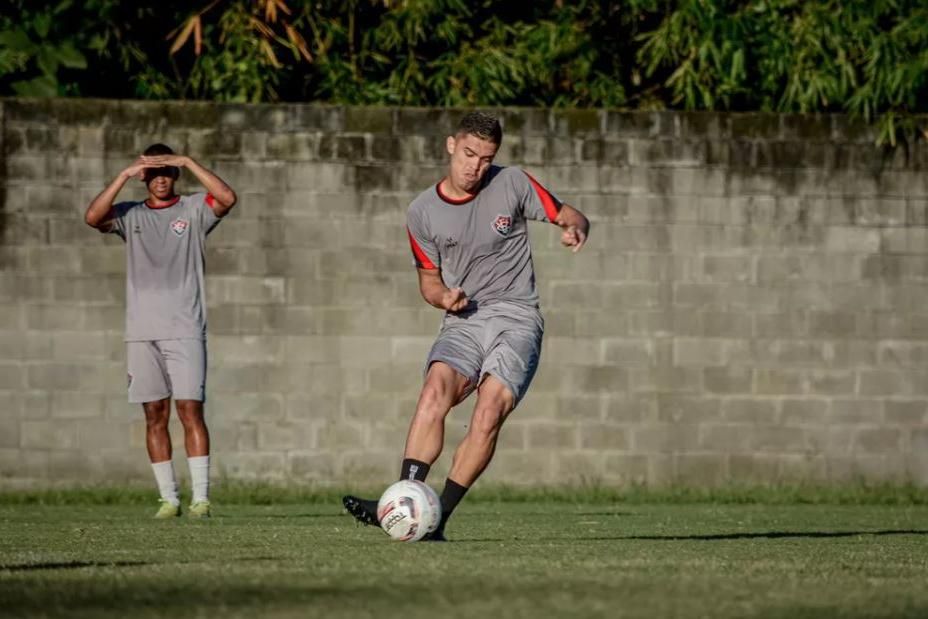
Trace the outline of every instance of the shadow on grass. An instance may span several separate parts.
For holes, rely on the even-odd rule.
[[[322,514],[318,513],[290,514],[229,514],[223,513],[220,517],[224,520],[234,520],[239,519],[244,520],[267,519],[313,519],[338,518],[349,515],[345,513],[339,514]]]
[[[399,616],[409,614],[416,617],[431,616],[421,608],[449,607],[448,592],[443,589],[431,589],[418,583],[376,582],[359,582],[347,577],[328,582],[314,582],[312,577],[277,581],[275,576],[255,572],[220,576],[203,574],[192,580],[186,575],[173,577],[169,574],[150,574],[143,569],[126,578],[66,578],[37,580],[30,574],[19,575],[20,580],[0,579],[0,616],[121,618],[132,617],[214,616],[221,617],[349,617],[356,619]],[[452,600],[464,604],[474,596],[460,589]],[[493,590],[500,599],[509,593],[509,585],[503,582]],[[538,587],[539,595],[547,588]]]
[[[126,567],[135,567],[139,566],[150,565],[151,563],[144,561],[115,561],[111,562],[103,561],[68,561],[64,562],[46,562],[4,565],[0,565],[0,572],[21,572],[43,570],[61,570],[91,568]]]
[[[90,568],[118,568],[125,567],[130,568],[142,566],[167,565],[183,565],[203,563],[209,565],[213,561],[169,561],[165,562],[153,561],[76,561],[46,562],[0,565],[0,572],[24,572],[44,570],[66,570]],[[236,557],[231,560],[237,563],[249,562],[276,561],[282,560],[278,557]]]
[[[457,543],[486,543],[542,541],[546,542],[557,541],[569,542],[586,541],[627,541],[631,540],[652,541],[714,541],[766,539],[801,538],[841,538],[863,536],[928,535],[928,530],[904,529],[900,530],[848,531],[822,531],[794,532],[776,531],[752,533],[736,533],[689,535],[627,535],[605,536],[583,536],[531,538],[513,536],[509,538],[482,538],[454,539],[448,540]]]
[[[266,582],[251,584],[236,582],[156,582],[132,580],[122,582],[112,579],[99,579],[92,581],[60,581],[50,585],[40,584],[28,587],[0,583],[0,599],[4,600],[3,611],[15,616],[128,617],[138,612],[143,617],[184,615],[192,611],[195,616],[216,613],[220,617],[227,616],[228,609],[235,609],[237,617],[250,608],[253,615],[259,617],[276,607],[305,606],[327,601],[345,602],[380,592],[372,587],[368,590],[336,585],[322,585],[310,583],[298,585],[283,585]],[[157,613],[151,612],[152,607],[158,609]]]
[[[583,539],[618,539],[656,541],[675,541],[679,540],[712,541],[748,539],[814,538],[838,538],[864,536],[917,535],[928,535],[928,530],[902,529],[900,530],[844,531],[799,531],[795,532],[777,531],[754,533],[738,533],[695,535],[655,535],[623,536],[612,538],[580,538]]]
[[[618,517],[625,517],[635,515],[631,512],[611,511],[593,511],[591,512],[579,512],[570,515],[577,516],[582,516],[586,517],[593,516]],[[549,515],[548,513],[543,515]]]

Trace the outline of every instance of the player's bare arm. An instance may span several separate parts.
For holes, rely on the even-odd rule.
[[[417,269],[418,273],[420,291],[426,302],[437,308],[452,312],[457,312],[466,308],[469,301],[463,289],[459,288],[449,289],[444,283],[438,269]]]
[[[581,212],[567,204],[563,204],[557,218],[554,223],[563,229],[561,240],[562,245],[571,248],[572,252],[576,253],[583,247],[589,234],[590,222]]]
[[[213,207],[213,211],[217,217],[222,217],[230,211],[237,201],[237,197],[234,191],[222,179],[189,156],[175,154],[167,155],[142,156],[141,160],[152,167],[173,166],[187,168],[215,200]]]
[[[129,180],[134,178],[142,179],[146,169],[152,166],[139,158],[129,166],[119,173],[113,181],[99,194],[92,200],[85,213],[85,222],[92,227],[99,229],[107,228],[111,219],[112,208],[118,194]]]

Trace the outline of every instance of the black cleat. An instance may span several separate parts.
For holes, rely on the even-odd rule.
[[[421,541],[444,542],[448,542],[448,539],[444,535],[443,529],[436,529],[436,530],[424,536]]]
[[[343,506],[357,521],[365,525],[379,526],[380,522],[377,516],[377,501],[364,499],[350,495],[345,495],[342,499]]]

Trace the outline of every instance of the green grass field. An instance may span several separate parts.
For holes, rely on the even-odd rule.
[[[464,503],[447,530],[452,543],[394,543],[377,529],[356,526],[331,495],[295,494],[227,493],[210,521],[152,521],[155,506],[145,493],[104,491],[0,494],[0,616],[145,617],[445,617],[928,617],[928,507],[923,493],[902,490],[871,494],[770,492],[688,493],[515,493],[482,494]]]

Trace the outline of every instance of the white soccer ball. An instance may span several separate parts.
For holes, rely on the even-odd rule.
[[[441,517],[441,507],[439,497],[432,488],[422,482],[414,480],[401,480],[388,487],[379,500],[377,510],[377,515],[382,529],[393,539],[408,542],[418,541],[438,527]]]

